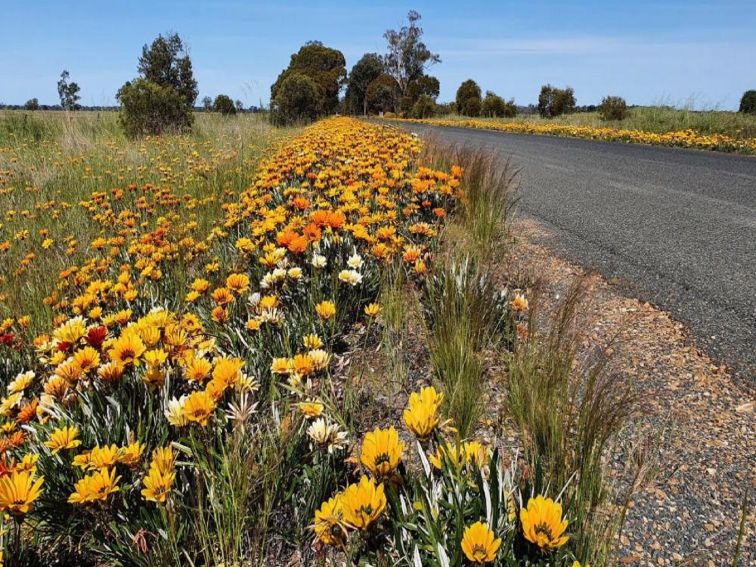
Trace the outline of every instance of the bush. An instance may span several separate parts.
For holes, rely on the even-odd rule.
[[[231,98],[223,94],[219,94],[216,98],[213,104],[213,111],[221,113],[223,115],[235,115],[237,111],[236,107],[233,102]]]
[[[517,112],[514,100],[506,101],[501,97],[490,91],[488,91],[485,98],[483,100],[481,108],[481,115],[488,117],[515,117]]]
[[[24,106],[25,110],[34,111],[39,109],[39,103],[37,98],[32,98],[27,101]]]
[[[122,106],[119,121],[128,137],[137,137],[147,135],[156,135],[166,132],[178,132],[187,130],[191,127],[193,120],[192,112],[185,100],[173,87],[161,86],[145,79],[140,78],[126,84],[117,92],[117,98]]]
[[[474,80],[468,79],[461,84],[456,93],[456,100],[457,112],[465,116],[477,116],[480,114],[482,101],[481,96],[481,89]]]
[[[542,86],[538,101],[538,109],[539,113],[542,117],[549,118],[555,117],[567,113],[575,112],[576,102],[573,89],[569,87],[562,89],[557,88],[547,83],[547,85]]]
[[[628,111],[626,102],[622,97],[614,96],[607,96],[602,101],[598,108],[599,114],[602,120],[624,120],[627,116]]]
[[[739,112],[744,113],[752,114],[756,114],[756,90],[749,90],[744,93],[741,99],[739,108]]]
[[[287,75],[278,87],[276,96],[273,102],[273,114],[274,122],[281,124],[288,124],[313,120],[317,118],[321,99],[317,83],[309,77],[300,73],[294,72]]]
[[[432,117],[435,113],[436,109],[436,105],[433,99],[427,95],[421,95],[412,108],[411,114],[413,118],[418,118],[420,119]]]

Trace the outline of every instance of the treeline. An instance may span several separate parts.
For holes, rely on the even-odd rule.
[[[408,13],[406,24],[397,30],[385,31],[386,49],[385,54],[365,53],[348,72],[343,52],[317,41],[308,41],[292,56],[271,87],[270,110],[271,119],[278,124],[302,123],[335,113],[362,115],[378,114],[422,118],[453,113],[473,117],[513,117],[519,114],[537,114],[547,119],[580,111],[597,112],[603,120],[624,120],[630,108],[621,96],[606,96],[599,105],[578,106],[574,90],[568,86],[562,88],[547,84],[541,87],[537,105],[520,106],[490,90],[483,91],[473,78],[460,84],[453,102],[439,104],[440,81],[427,71],[442,59],[424,43],[419,13],[413,10]],[[115,95],[120,106],[80,106],[79,85],[72,81],[67,70],[62,72],[57,84],[60,105],[40,105],[35,97],[22,106],[0,104],[0,108],[35,110],[119,110],[121,124],[129,137],[183,131],[192,127],[194,111],[215,112],[227,116],[264,109],[252,106],[245,109],[243,103],[221,93],[214,97],[204,96],[200,106],[196,105],[199,92],[189,55],[180,37],[176,33],[156,38],[151,45],[144,45],[137,66],[138,76],[124,84]],[[756,114],[756,91],[745,92],[741,100],[739,111]]]

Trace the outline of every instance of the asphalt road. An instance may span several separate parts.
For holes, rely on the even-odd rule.
[[[556,236],[544,243],[566,258],[618,282],[623,292],[659,306],[689,328],[697,346],[721,363],[726,363],[733,373],[752,387],[756,382],[756,157],[542,136],[508,134],[460,128],[427,127],[412,124],[403,126],[423,136],[432,129],[432,136],[445,142],[488,147],[521,168],[521,198],[518,211],[541,222]]]

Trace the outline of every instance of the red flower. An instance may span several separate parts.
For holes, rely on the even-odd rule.
[[[90,329],[85,339],[88,344],[92,347],[98,350],[100,349],[104,341],[107,334],[107,328],[103,326],[93,327],[95,328]]]
[[[0,345],[11,345],[16,337],[11,333],[6,333],[8,334],[4,334],[0,335]]]

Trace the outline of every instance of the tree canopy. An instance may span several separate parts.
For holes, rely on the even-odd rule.
[[[70,81],[69,83],[70,75],[68,71],[64,69],[57,84],[57,88],[62,108],[66,110],[75,110],[79,108],[78,102],[80,98],[79,94],[80,88],[76,82]]]
[[[309,78],[317,87],[316,105],[314,116],[333,113],[339,105],[339,93],[346,79],[346,62],[342,52],[325,46],[320,42],[312,41],[302,46],[299,51],[291,56],[289,66],[281,72],[276,81],[271,87],[271,101],[274,107],[278,106],[278,98],[279,92],[285,80],[291,75],[296,74]],[[302,80],[296,83],[302,85]]]
[[[348,78],[346,95],[345,99],[348,111],[355,113],[360,113],[367,114],[369,110],[369,102],[367,94],[370,84],[384,73],[383,61],[379,55],[375,53],[367,53],[353,66]]]
[[[166,37],[159,35],[150,46],[144,44],[138,65],[138,71],[143,78],[160,86],[173,88],[189,107],[193,107],[198,95],[197,82],[194,78],[191,60],[185,47],[179,35],[175,33]]]
[[[429,93],[420,90],[411,91],[411,85],[421,79],[425,74],[428,67],[441,61],[440,56],[432,52],[422,40],[423,30],[418,24],[421,19],[421,15],[412,9],[408,14],[408,24],[397,30],[387,30],[384,34],[387,44],[387,52],[383,58],[385,72],[396,80],[402,109],[407,110],[413,107],[420,95]]]
[[[467,116],[476,116],[480,115],[482,102],[481,95],[481,90],[477,83],[472,79],[468,79],[461,84],[456,93],[456,108],[458,113]]]

